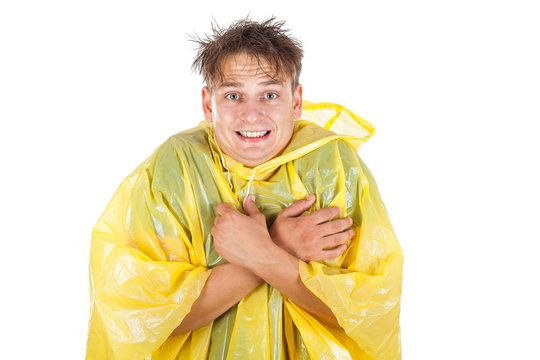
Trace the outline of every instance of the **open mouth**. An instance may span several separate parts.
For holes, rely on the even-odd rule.
[[[250,138],[260,138],[264,137],[270,133],[270,131],[237,131],[236,133],[243,137]]]
[[[261,131],[236,131],[236,135],[243,141],[252,142],[257,142],[266,140],[270,134],[271,130],[263,130]]]

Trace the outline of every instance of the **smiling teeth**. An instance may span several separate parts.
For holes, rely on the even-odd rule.
[[[245,137],[249,137],[252,138],[265,136],[269,131],[265,131],[249,132],[240,131],[238,132],[241,136]]]

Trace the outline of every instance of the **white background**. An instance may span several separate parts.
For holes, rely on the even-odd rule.
[[[219,2],[139,1],[3,1],[0,6],[1,234],[0,321],[3,359],[82,359],[85,352],[89,303],[87,268],[91,229],[121,180],[171,134],[196,125],[203,118],[200,103],[201,78],[189,70],[195,50],[187,35],[208,33],[212,16],[223,26],[249,13],[257,20],[272,14],[286,21],[293,34],[304,41],[305,57],[302,81],[306,100],[336,102],[348,107],[375,125],[377,134],[359,152],[374,174],[405,254],[401,325],[404,359],[539,359],[539,227],[540,213],[538,124],[540,120],[540,14],[533,1],[364,1],[350,2],[237,1]]]

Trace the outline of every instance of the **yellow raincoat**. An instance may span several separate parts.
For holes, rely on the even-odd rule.
[[[91,310],[87,348],[87,359],[310,359],[400,359],[399,310],[401,287],[402,253],[371,174],[356,153],[357,147],[375,131],[368,123],[341,106],[329,103],[307,104],[303,110],[303,120],[295,123],[293,138],[282,154],[254,168],[247,168],[221,153],[215,142],[211,125],[203,122],[197,127],[172,136],[123,181],[93,230],[90,260]],[[256,194],[256,203],[270,226],[280,210],[313,193],[318,197],[311,211],[328,206],[341,206],[343,216],[351,216],[356,233],[345,253],[340,258],[320,262],[300,263],[300,276],[305,285],[329,306],[341,325],[339,329],[326,326],[264,282],[231,309],[208,325],[185,334],[169,336],[190,310],[214,267],[225,262],[215,251],[210,231],[214,222],[216,205],[226,201],[240,211],[247,192]]]

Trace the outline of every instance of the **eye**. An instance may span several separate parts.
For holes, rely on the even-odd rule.
[[[239,98],[239,94],[235,93],[230,93],[226,95],[226,98],[229,100],[238,100]]]
[[[276,93],[272,92],[264,94],[264,98],[270,100],[276,99],[279,96]]]

